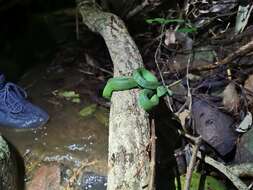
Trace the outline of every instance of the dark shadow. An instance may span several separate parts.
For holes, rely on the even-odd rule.
[[[155,177],[156,185],[156,190],[175,190],[175,177],[176,161],[174,155],[174,150],[181,145],[181,141],[177,129],[181,127],[180,123],[177,120],[173,119],[173,115],[170,111],[163,100],[152,112],[151,117],[155,119],[156,135],[157,136],[156,143],[156,179]]]

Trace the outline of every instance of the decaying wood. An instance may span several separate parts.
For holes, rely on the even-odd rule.
[[[108,162],[109,166],[108,177],[108,190],[140,190],[147,186],[148,182],[148,174],[150,169],[149,164],[149,156],[146,151],[146,146],[148,145],[150,138],[150,131],[148,119],[148,114],[138,106],[137,101],[138,89],[128,91],[114,92],[111,101],[112,103],[110,111],[109,134],[109,149]],[[116,16],[110,13],[103,12],[94,4],[92,0],[80,0],[76,2],[83,19],[83,21],[92,31],[100,34],[104,39],[107,46],[114,65],[114,77],[119,76],[130,76],[133,70],[143,66],[143,62],[138,49],[129,34],[123,22]]]
[[[251,163],[243,163],[241,164],[229,166],[226,166],[232,171],[234,175],[241,177],[253,177],[253,164]]]

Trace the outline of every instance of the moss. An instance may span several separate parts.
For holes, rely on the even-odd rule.
[[[6,155],[8,157],[10,157],[10,151],[8,145],[5,140],[4,140],[2,136],[0,136],[0,159],[2,160],[6,159]]]

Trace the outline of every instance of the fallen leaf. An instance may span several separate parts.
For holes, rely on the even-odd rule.
[[[84,107],[81,111],[80,109],[79,115],[83,117],[86,117],[91,115],[96,111],[97,105],[95,104],[91,104],[91,105]]]
[[[234,84],[233,83],[229,83],[224,90],[222,94],[223,96],[223,104],[226,110],[230,112],[237,112],[240,104],[240,98],[238,93],[236,89]]]
[[[58,95],[62,97],[69,98],[78,98],[79,97],[79,93],[78,95],[75,91],[66,91],[62,92],[59,92]]]
[[[186,118],[188,118],[190,114],[190,111],[186,109],[184,111],[178,114],[178,118],[180,119],[181,123],[182,126],[185,127]]]
[[[175,44],[176,42],[176,36],[174,31],[168,30],[167,30],[165,34],[165,38],[164,42],[166,46],[169,46],[171,44]]]

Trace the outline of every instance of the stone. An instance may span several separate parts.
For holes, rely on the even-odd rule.
[[[59,165],[44,165],[42,166],[36,170],[33,176],[33,178],[29,184],[27,190],[60,190],[61,172]]]

